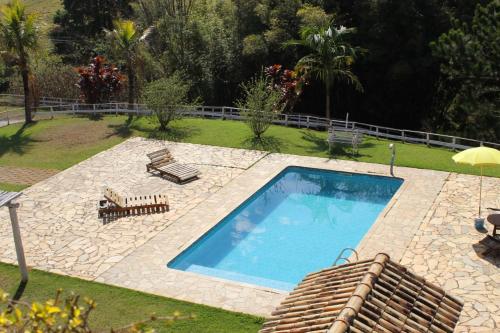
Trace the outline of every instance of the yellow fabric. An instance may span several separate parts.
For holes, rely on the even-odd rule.
[[[451,158],[457,163],[464,164],[468,164],[474,166],[487,166],[500,165],[500,151],[492,148],[486,147],[480,147],[468,149],[457,154]]]

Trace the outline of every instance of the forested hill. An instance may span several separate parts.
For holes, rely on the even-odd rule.
[[[38,60],[34,71],[44,75],[47,87],[39,88],[46,94],[79,94],[71,89],[54,89],[50,80],[72,80],[74,67],[87,64],[92,56],[103,55],[129,75],[126,62],[112,49],[103,29],[113,30],[113,20],[118,18],[132,20],[138,35],[144,35],[143,43],[134,56],[134,99],[140,99],[142,87],[148,82],[179,72],[192,86],[191,97],[200,97],[206,105],[233,105],[241,95],[240,84],[249,80],[267,67],[276,64],[282,65],[275,78],[292,101],[288,104],[287,111],[325,116],[325,109],[329,109],[333,118],[344,118],[347,112],[352,120],[408,129],[424,129],[489,140],[500,139],[499,90],[499,48],[489,46],[500,45],[500,0],[221,0],[61,0],[27,0],[28,9],[54,13],[59,5],[61,10],[51,17],[54,23],[51,33],[54,48]],[[317,43],[323,38],[329,50],[320,50]],[[350,53],[332,61],[347,46]],[[59,75],[50,75],[56,66]],[[66,81],[63,86],[73,86]]]

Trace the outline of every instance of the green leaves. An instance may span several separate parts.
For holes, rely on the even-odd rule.
[[[2,46],[5,50],[17,55],[18,58],[27,57],[27,51],[36,48],[38,39],[38,29],[36,25],[36,16],[33,14],[27,14],[25,5],[18,0],[11,0],[13,1],[1,8],[1,19],[0,23]]]
[[[493,140],[500,136],[500,121],[498,112],[500,97],[500,0],[493,0],[486,6],[477,5],[473,20],[470,25],[457,21],[453,22],[454,27],[430,45],[434,55],[442,60],[441,71],[447,79],[446,87],[451,93],[445,106],[446,119],[455,130],[470,136]]]

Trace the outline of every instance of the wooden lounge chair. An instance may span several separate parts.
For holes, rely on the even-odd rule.
[[[363,134],[358,131],[360,130],[340,127],[330,127],[328,133],[328,137],[327,141],[329,145],[329,149],[331,150],[333,145],[338,144],[344,144],[351,145],[355,153],[357,153],[359,144],[361,144],[363,140]]]
[[[140,195],[134,196],[123,196],[109,187],[104,190],[104,196],[105,200],[101,200],[99,203],[98,213],[100,218],[105,217],[115,217],[132,215],[136,215],[156,213],[161,213],[169,210],[169,205],[167,196],[163,194]]]
[[[167,148],[160,150],[146,155],[149,157],[150,161],[147,165],[147,172],[151,172],[154,171],[159,173],[163,177],[180,184],[196,179],[200,175],[200,171],[188,165],[177,163]]]

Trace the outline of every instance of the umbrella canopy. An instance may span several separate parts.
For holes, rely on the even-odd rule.
[[[453,156],[452,159],[457,163],[464,164],[468,164],[474,166],[485,166],[500,165],[500,151],[493,148],[485,147],[478,147],[465,150]]]
[[[479,194],[479,203],[478,218],[481,219],[481,208],[482,184],[483,166],[491,166],[500,165],[500,151],[492,148],[486,147],[478,147],[469,149],[468,149],[457,154],[452,157],[455,162],[461,164],[466,164],[481,167],[480,187]]]

